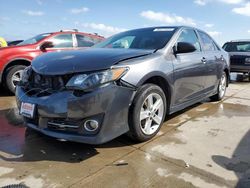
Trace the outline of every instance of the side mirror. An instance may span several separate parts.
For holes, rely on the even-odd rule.
[[[47,41],[43,43],[40,47],[41,51],[46,51],[47,48],[53,48],[54,46],[53,42]]]
[[[185,42],[179,42],[175,45],[177,46],[174,46],[174,53],[177,54],[184,53],[188,53],[195,52],[197,50],[195,46],[193,44]]]

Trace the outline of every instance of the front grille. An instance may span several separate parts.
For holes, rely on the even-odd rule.
[[[32,72],[29,78],[29,82],[23,86],[24,90],[28,96],[36,96],[38,97],[50,95],[50,94],[64,90],[67,83],[72,76],[72,75],[51,76],[43,75],[42,75],[37,73],[33,71]]]
[[[77,120],[61,119],[49,119],[48,122],[48,127],[50,128],[64,131],[67,130],[69,131],[70,130],[78,131],[78,129],[81,125],[83,121],[81,120]]]
[[[52,131],[63,132],[78,134],[83,134],[81,130],[81,125],[83,125],[83,120],[60,119],[50,118],[45,118],[46,123],[47,122],[44,128],[46,128]],[[35,117],[34,119],[26,118],[25,119],[26,123],[29,123],[38,127],[39,127],[39,118],[41,121],[41,118]],[[44,119],[43,117],[42,119]]]
[[[230,59],[231,65],[245,65],[245,59],[249,57],[250,56],[245,56],[234,55],[233,57],[232,55]]]

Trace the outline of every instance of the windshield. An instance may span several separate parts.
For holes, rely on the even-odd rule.
[[[34,44],[40,41],[46,37],[52,34],[50,33],[44,33],[46,34],[41,34],[29,39],[25,40],[17,45],[19,46],[31,44]]]
[[[95,45],[94,48],[115,48],[134,49],[141,49],[154,50],[161,49],[166,45],[173,35],[176,29],[177,28],[169,28],[163,27],[165,28],[159,27],[161,28],[151,28],[134,30],[121,33],[118,34],[111,37],[107,39],[102,42]]]
[[[250,42],[235,42],[231,43],[226,43],[223,48],[226,50],[224,51],[231,52],[250,52]]]

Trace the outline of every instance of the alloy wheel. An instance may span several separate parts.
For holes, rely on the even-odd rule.
[[[16,88],[17,83],[21,81],[22,74],[23,70],[18,70],[20,71],[17,71],[12,75],[11,82],[14,88],[15,86]]]
[[[147,135],[151,135],[155,133],[157,131],[161,124],[164,116],[164,105],[162,97],[159,94],[155,93],[151,93],[144,101],[141,108],[140,115],[140,127],[143,133]]]
[[[220,98],[223,98],[224,94],[225,96],[227,81],[226,76],[224,73],[221,78],[219,88],[219,92]]]

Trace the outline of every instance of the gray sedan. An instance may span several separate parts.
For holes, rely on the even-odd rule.
[[[213,100],[221,100],[225,94],[229,76],[229,55],[217,45],[215,41],[203,31],[189,27],[152,27],[127,31],[113,36],[87,50],[83,50],[49,53],[40,56],[33,61],[31,66],[25,69],[20,83],[16,90],[17,103],[21,113],[24,117],[27,126],[44,134],[57,138],[84,143],[99,144],[109,141],[125,133],[140,142],[148,140],[155,136],[160,129],[167,115],[174,113],[209,97]]]

